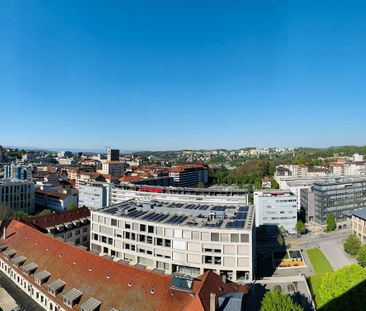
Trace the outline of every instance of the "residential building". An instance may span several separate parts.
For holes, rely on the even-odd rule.
[[[91,211],[91,249],[102,255],[106,255],[149,269],[160,269],[171,275],[177,272],[195,277],[209,270],[213,271],[233,281],[252,282],[255,269],[255,237],[254,214],[253,208],[244,205],[221,202],[221,204],[208,204],[193,202],[175,202],[151,200],[141,200],[135,199],[95,211]]]
[[[296,233],[295,229],[297,221],[297,198],[290,191],[272,190],[259,190],[254,192],[254,201],[256,220],[256,226],[267,225],[275,225],[279,227],[283,227],[287,232],[292,233]]]
[[[315,214],[315,221],[324,224],[326,223],[327,214],[331,213],[334,215],[337,222],[351,219],[352,211],[366,206],[366,178],[360,177],[358,178],[337,178],[319,182],[315,182],[312,187],[312,191],[314,192]]]
[[[60,212],[65,211],[71,208],[76,208],[78,205],[78,189],[58,189],[42,187],[35,190],[35,202],[38,207],[44,209],[49,209],[53,211]]]
[[[202,164],[192,164],[194,165],[178,166],[172,167],[169,172],[169,176],[174,179],[174,186],[179,187],[197,187],[197,185],[201,183],[204,185],[208,185],[208,167]]]
[[[13,162],[12,164],[8,165],[4,165],[4,177],[7,178],[13,178],[23,180],[31,180],[32,178],[32,170],[31,166],[27,166],[17,165],[17,164]]]
[[[107,157],[107,161],[119,161],[119,156],[120,151],[117,149],[112,149],[109,147],[107,147],[106,152]]]
[[[92,210],[97,210],[107,206],[110,204],[110,200],[111,184],[107,183],[99,182],[79,181],[78,185],[79,195],[79,207],[87,207]]]
[[[363,209],[359,209],[352,212],[352,233],[356,235],[361,241],[364,246],[366,243],[366,208],[361,208]]]
[[[100,173],[110,175],[115,179],[117,180],[124,176],[125,172],[126,165],[124,162],[118,161],[105,161],[107,162],[102,162],[102,169],[97,171]]]
[[[37,216],[22,220],[22,222],[52,237],[57,238],[74,245],[82,245],[89,249],[90,235],[90,209],[83,207],[59,213],[53,213],[49,215]]]
[[[35,187],[34,183],[27,181],[16,179],[0,179],[0,213],[11,213],[19,211],[22,211],[30,214],[34,213],[35,197]]]
[[[222,295],[226,295],[226,304],[233,304],[228,298],[230,292],[239,292],[245,294],[242,302],[234,301],[240,305],[245,305],[245,296],[248,292],[248,287],[230,282],[224,282],[219,275],[209,271],[195,278],[179,274],[172,275],[164,275],[158,268],[153,272],[130,266],[124,261],[114,261],[107,257],[100,256],[46,235],[23,223],[13,220],[8,227],[5,234],[0,238],[0,270],[20,289],[30,298],[35,301],[43,308],[48,311],[111,311],[120,310],[169,311],[173,310],[182,311],[190,310],[199,311],[218,310],[218,300]]]

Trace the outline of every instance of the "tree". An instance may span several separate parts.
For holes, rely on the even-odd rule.
[[[358,262],[360,266],[365,267],[366,267],[366,247],[364,246],[362,247],[360,247],[358,252],[357,255],[357,262]]]
[[[28,218],[30,217],[29,214],[25,213],[27,212],[21,211],[15,211],[17,212],[13,212],[12,217],[15,219],[19,219],[17,220],[22,219]]]
[[[331,231],[335,230],[336,226],[335,218],[334,217],[333,213],[329,213],[327,214],[326,225],[326,231],[330,232]]]
[[[345,240],[344,245],[344,251],[353,256],[357,255],[357,254],[361,247],[361,242],[357,236],[353,234],[352,234]]]
[[[296,229],[297,233],[304,234],[306,231],[306,229],[304,224],[300,219],[296,224]]]
[[[260,311],[275,311],[273,310],[280,311],[303,311],[303,308],[299,305],[295,303],[294,302],[288,294],[282,293],[280,291],[274,290],[275,291],[268,292],[265,294],[263,299],[261,303],[261,306]]]
[[[325,311],[332,310],[347,310],[355,306],[361,306],[358,308],[354,308],[354,310],[363,310],[366,294],[366,288],[365,284],[366,278],[366,269],[354,263],[353,265],[347,266],[332,272],[327,272],[322,276],[318,290],[318,302],[317,309],[321,309],[323,307]]]
[[[68,210],[72,210],[76,209],[76,207],[75,203],[70,203],[68,207]]]

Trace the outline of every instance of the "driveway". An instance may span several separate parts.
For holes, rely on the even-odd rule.
[[[343,242],[341,241],[331,240],[329,241],[323,241],[319,242],[320,249],[327,258],[333,268],[334,269],[338,269],[350,264],[356,263],[355,259],[346,255],[343,249]]]

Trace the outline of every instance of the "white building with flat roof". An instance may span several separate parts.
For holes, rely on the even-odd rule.
[[[254,209],[245,205],[225,203],[215,204],[149,200],[132,199],[114,206],[91,212],[91,249],[102,255],[107,255],[144,269],[157,269],[163,273],[171,274],[177,272],[193,276],[197,276],[208,270],[212,270],[223,276],[234,281],[252,282],[255,269],[255,240]]]
[[[273,190],[259,190],[254,192],[254,201],[256,220],[256,226],[267,225],[275,225],[279,227],[283,227],[287,232],[292,233],[296,233],[297,213],[297,197],[289,191]]]

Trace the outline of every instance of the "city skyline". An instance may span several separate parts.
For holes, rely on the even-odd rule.
[[[366,64],[363,54],[365,42],[362,38],[366,29],[364,3],[352,1],[352,5],[333,2],[331,6],[314,1],[301,4],[281,3],[270,1],[265,3],[235,2],[223,5],[218,2],[202,3],[187,2],[179,4],[163,1],[153,7],[144,2],[135,3],[107,2],[52,2],[46,3],[14,1],[0,4],[0,32],[4,48],[0,50],[0,99],[2,111],[1,127],[0,140],[2,145],[95,149],[108,144],[127,150],[237,149],[244,146],[303,146],[322,147],[338,145],[363,145],[366,128],[363,118],[366,111],[363,84]]]

